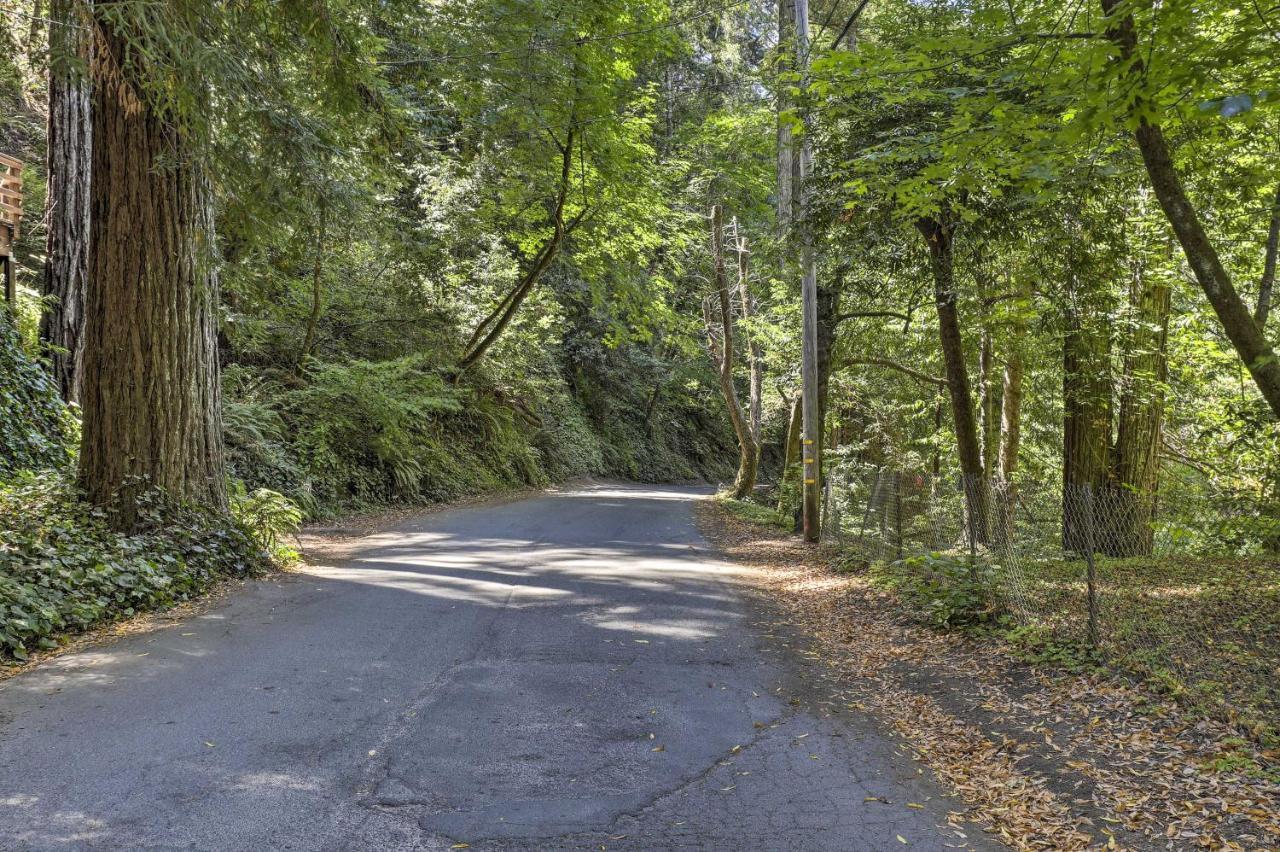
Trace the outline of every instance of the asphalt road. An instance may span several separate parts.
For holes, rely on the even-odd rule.
[[[424,515],[347,546],[299,574],[257,583],[183,623],[63,657],[0,685],[0,847],[7,849],[450,849],[747,849],[780,850],[942,849],[965,842],[939,828],[953,805],[866,719],[824,716],[805,692],[798,662],[773,652],[761,626],[769,606],[746,597],[734,567],[717,560],[694,527],[691,508],[698,490],[598,484],[519,501]]]

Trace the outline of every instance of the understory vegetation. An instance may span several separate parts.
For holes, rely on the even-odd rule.
[[[611,10],[589,4],[463,2],[429,9],[397,2],[376,9],[311,2],[242,6],[211,13],[204,3],[172,4],[156,17],[144,3],[19,3],[0,8],[0,153],[22,160],[23,218],[13,246],[18,298],[0,318],[0,548],[5,651],[19,658],[93,625],[191,597],[216,580],[297,558],[294,532],[306,520],[397,505],[418,505],[593,476],[650,481],[720,480],[731,473],[732,437],[711,367],[703,356],[695,279],[709,266],[702,226],[707,189],[723,180],[684,150],[734,151],[739,140],[719,136],[727,79],[700,56],[719,39],[693,5],[671,18],[662,2]],[[134,114],[89,67],[114,51],[114,65],[156,118],[155,165],[136,167],[151,154],[90,144],[118,115]],[[94,183],[115,164],[129,180],[184,180],[202,192],[149,235],[147,209],[124,209],[120,184]],[[135,310],[148,297],[129,269],[169,269],[165,287],[209,296],[143,319]],[[747,150],[751,181],[768,172],[767,138]],[[92,250],[93,245],[138,248],[142,263]],[[508,22],[501,29],[473,26],[496,15]],[[526,50],[531,33],[556,50]],[[90,219],[91,198],[97,193],[106,215]]]
[[[1173,848],[1270,849],[1280,842],[1280,776],[1274,747],[1242,735],[1233,720],[1177,700],[1104,666],[1086,647],[1064,644],[1033,627],[1002,627],[990,619],[988,593],[978,595],[983,603],[959,601],[969,613],[989,613],[961,629],[935,630],[940,601],[956,601],[955,591],[973,587],[963,571],[945,585],[948,593],[917,581],[921,573],[850,565],[848,553],[832,548],[812,549],[766,525],[746,522],[732,503],[710,505],[698,518],[704,533],[730,557],[746,563],[772,606],[782,607],[788,644],[807,635],[812,687],[830,689],[830,707],[873,712],[902,739],[901,748],[947,783],[961,801],[956,814],[979,824],[1006,845],[1018,849]],[[938,572],[951,574],[966,561],[952,556]],[[894,576],[914,585],[905,590],[891,581]]]
[[[1119,668],[1231,725],[1272,769],[1280,707],[1280,365],[1271,328],[1280,245],[1280,72],[1275,4],[1125,0],[734,0],[439,0],[260,0],[214,5],[194,0],[16,0],[0,8],[0,152],[26,162],[1,176],[17,288],[0,323],[0,579],[4,650],[19,657],[93,624],[192,596],[215,580],[295,557],[291,534],[306,520],[598,476],[723,484],[722,505],[744,518],[831,545],[850,585],[875,584],[874,602],[960,636],[1009,639],[1023,656],[1088,673]]]

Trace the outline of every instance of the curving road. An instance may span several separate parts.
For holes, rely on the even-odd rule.
[[[767,611],[740,591],[734,567],[717,560],[694,528],[691,509],[700,489],[593,484],[515,502],[433,513],[320,554],[305,571],[254,584],[185,622],[62,658],[0,685],[0,849],[448,849],[674,849],[859,850],[956,848],[966,843],[944,828],[950,803],[866,720],[825,717],[803,685],[800,663],[766,650]]]

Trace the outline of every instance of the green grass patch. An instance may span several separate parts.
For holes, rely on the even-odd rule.
[[[736,517],[754,523],[778,528],[790,532],[792,525],[791,521],[771,507],[749,500],[742,500],[734,498],[726,492],[719,492],[715,497],[716,502]]]

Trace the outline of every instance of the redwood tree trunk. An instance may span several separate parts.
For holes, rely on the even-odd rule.
[[[88,267],[90,196],[90,170],[92,151],[89,86],[86,74],[90,40],[82,27],[84,21],[78,0],[52,0],[49,12],[52,23],[49,29],[49,104],[47,162],[48,187],[46,256],[43,293],[50,298],[48,309],[41,319],[40,335],[48,349],[53,376],[64,399],[79,402],[83,350],[84,300]]]
[[[1087,537],[1087,500],[1106,489],[1108,483],[1112,418],[1112,392],[1109,323],[1110,312],[1104,288],[1089,279],[1087,270],[1075,278],[1068,289],[1065,312],[1066,329],[1063,340],[1063,411],[1064,420],[1062,525],[1064,550],[1080,552],[1085,549]]]
[[[1138,270],[1131,285],[1130,304],[1133,315],[1133,327],[1125,353],[1115,449],[1113,455],[1112,486],[1102,507],[1106,534],[1102,546],[1109,555],[1125,557],[1151,554],[1154,544],[1153,517],[1159,480],[1159,462],[1164,414],[1164,390],[1168,377],[1166,352],[1171,290],[1161,282],[1149,280]]]
[[[150,487],[160,487],[171,497],[223,510],[227,506],[216,339],[217,275],[210,187],[201,156],[182,129],[180,118],[159,112],[139,96],[143,88],[125,60],[126,44],[137,34],[117,31],[113,23],[94,20],[92,123],[91,232],[83,368],[83,430],[78,480],[93,503],[107,507],[114,525],[125,530],[138,522],[138,497]]]
[[[985,542],[989,516],[987,509],[988,492],[957,308],[957,299],[954,282],[952,226],[938,218],[926,217],[917,221],[917,227],[924,236],[930,252],[941,348],[950,398],[960,466],[965,482],[966,507],[973,536],[978,542]]]

